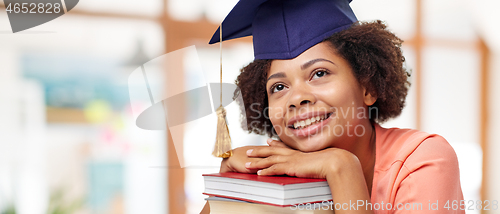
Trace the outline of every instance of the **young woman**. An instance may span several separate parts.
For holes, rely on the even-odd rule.
[[[454,151],[445,139],[437,135],[408,129],[383,129],[379,124],[400,114],[404,106],[409,84],[407,79],[409,74],[404,65],[405,60],[400,49],[402,40],[389,31],[381,21],[363,22],[352,21],[347,27],[342,23],[332,27],[336,31],[305,47],[301,44],[293,46],[294,34],[289,29],[291,25],[287,17],[305,17],[308,23],[313,10],[323,15],[322,10],[329,10],[338,15],[335,19],[345,20],[345,16],[334,9],[349,12],[342,0],[283,0],[270,0],[258,6],[252,22],[256,59],[242,70],[236,81],[245,102],[241,104],[245,112],[249,131],[259,134],[266,134],[279,140],[268,139],[269,146],[250,146],[233,149],[233,156],[222,160],[220,172],[256,173],[262,176],[281,175],[327,179],[335,203],[351,205],[335,211],[341,213],[465,213],[460,209],[445,209],[445,202],[462,201],[458,164]],[[261,29],[274,29],[268,26],[269,17],[284,20],[288,48],[284,57],[274,54],[284,49],[269,43],[268,33],[274,36],[271,40],[280,41],[279,33],[267,32]],[[296,23],[292,29],[305,34],[298,34],[300,38],[319,27]],[[305,43],[319,37],[312,35]],[[266,21],[259,22],[259,17],[267,17]],[[337,4],[328,9],[330,2]],[[326,30],[320,30],[319,34],[324,35]],[[320,27],[323,18],[318,17]]]

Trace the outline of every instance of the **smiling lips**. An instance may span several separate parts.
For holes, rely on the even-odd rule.
[[[312,113],[308,113],[293,117],[288,123],[289,125],[288,126],[295,135],[301,137],[310,135],[314,134],[325,124],[329,121],[330,117],[333,113],[328,113],[310,112]]]

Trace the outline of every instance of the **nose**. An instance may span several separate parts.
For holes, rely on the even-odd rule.
[[[316,102],[316,98],[314,94],[312,93],[308,87],[300,86],[298,87],[294,87],[291,94],[287,105],[290,111],[296,108],[300,108],[302,106],[309,104],[315,104]]]

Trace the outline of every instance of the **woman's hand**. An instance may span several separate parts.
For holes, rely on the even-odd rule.
[[[289,148],[284,143],[273,140],[268,141],[269,147],[248,148],[247,153],[248,157],[257,158],[249,161],[244,165],[249,170],[257,171],[258,175],[281,175],[285,174],[290,176],[314,178],[322,178],[326,179],[328,175],[337,171],[337,166],[356,164],[360,164],[359,163],[353,154],[345,150],[334,148],[330,148],[314,152],[303,152]],[[355,162],[349,164],[348,162]]]
[[[249,169],[245,167],[245,163],[251,161],[256,161],[262,159],[262,158],[255,157],[251,157],[251,158],[246,155],[246,151],[250,149],[255,149],[263,147],[269,147],[267,146],[244,146],[246,147],[241,147],[234,149],[233,149],[231,157],[223,159],[221,163],[220,172],[220,173],[229,172],[251,173],[256,173],[258,169]]]
[[[247,151],[251,149],[263,148],[265,147],[274,146],[288,148],[284,143],[277,141],[273,141],[269,138],[267,142],[269,146],[249,146],[241,147],[233,149],[233,153],[231,157],[222,160],[220,169],[220,173],[227,172],[253,173],[257,173],[257,169],[249,169],[245,167],[245,163],[253,161],[264,159],[259,157],[247,157]]]
[[[247,149],[246,153],[248,157],[257,158],[257,159],[250,160],[245,163],[245,167],[249,170],[257,171],[257,174],[262,175],[281,175],[285,174],[290,176],[314,178],[326,178],[327,171],[326,165],[328,164],[328,160],[331,155],[332,151],[328,150],[324,150],[320,151],[307,153],[292,149],[288,147],[283,143],[278,141],[272,140],[267,143],[271,146]]]

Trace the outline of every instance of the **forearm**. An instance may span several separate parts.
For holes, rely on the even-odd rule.
[[[361,165],[356,157],[346,157],[342,164],[332,164],[328,171],[326,176],[332,195],[334,206],[341,209],[334,210],[336,214],[351,213],[373,213],[373,210],[366,210],[366,206],[357,206],[358,199],[364,203],[371,201],[362,170]]]

